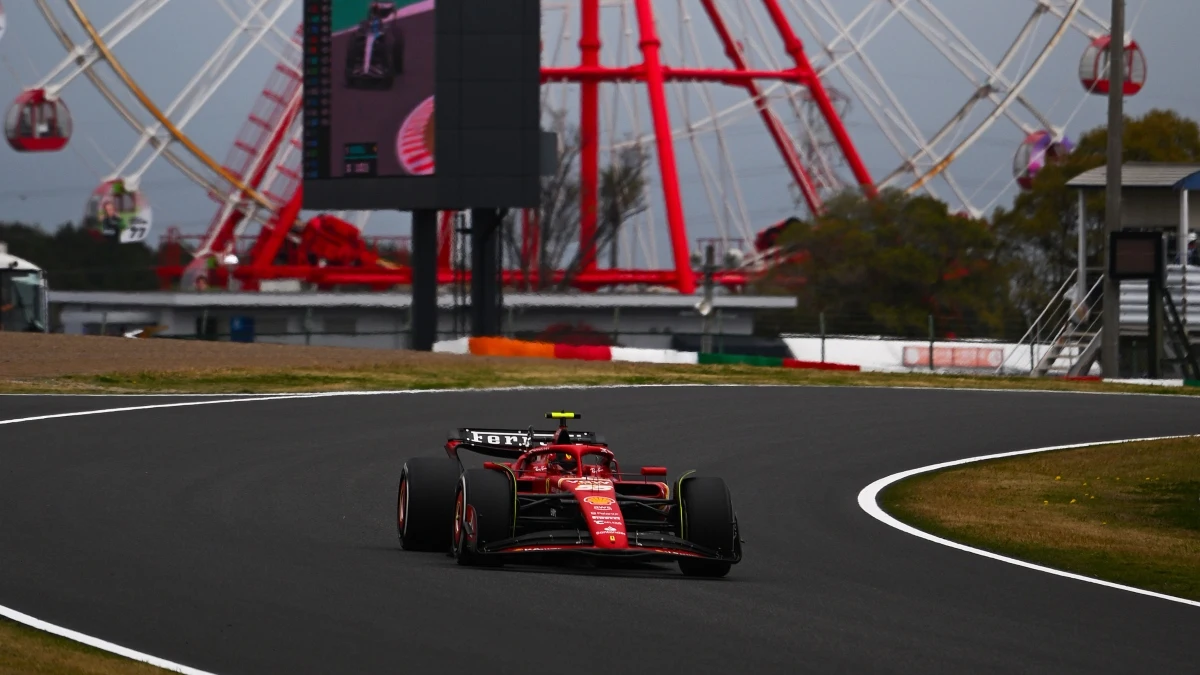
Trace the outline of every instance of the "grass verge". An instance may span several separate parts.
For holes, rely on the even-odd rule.
[[[171,672],[131,660],[63,638],[39,631],[0,617],[0,675],[153,675]]]
[[[290,393],[326,391],[414,389],[447,389],[550,385],[659,384],[759,384],[849,386],[887,386],[1102,392],[1200,394],[1200,387],[1165,388],[1156,386],[1042,378],[948,375],[912,373],[868,373],[772,368],[738,365],[668,365],[463,357],[449,365],[444,359],[426,364],[419,360],[404,364],[386,363],[348,367],[321,366],[292,368],[190,368],[0,379],[0,393]]]
[[[1100,446],[1035,454],[978,463],[915,476],[888,487],[880,494],[879,505],[894,517],[923,531],[974,547],[1061,570],[1188,599],[1200,600],[1200,481],[1200,438]]]

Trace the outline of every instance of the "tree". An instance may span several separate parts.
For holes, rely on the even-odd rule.
[[[1078,198],[1066,184],[1081,173],[1105,165],[1108,139],[1107,127],[1101,126],[1088,131],[1080,138],[1077,148],[1058,163],[1048,165],[1035,176],[1030,190],[1017,195],[1011,210],[997,209],[991,219],[1006,248],[1006,254],[1014,266],[1013,290],[1015,303],[1029,320],[1045,307],[1050,298],[1077,266]],[[1200,162],[1200,125],[1172,111],[1155,109],[1136,119],[1126,118],[1123,136],[1123,162]],[[1088,267],[1099,267],[1102,263],[1105,196],[1098,192],[1086,200],[1088,239]]]
[[[123,244],[111,239],[101,239],[89,231],[69,223],[60,226],[56,232],[51,234],[39,228],[20,223],[0,223],[0,241],[4,241],[12,254],[30,261],[45,270],[50,288],[57,290],[119,290],[124,291],[155,290],[160,286],[155,272],[156,252],[142,243]]]
[[[581,195],[580,162],[582,139],[577,129],[566,124],[564,114],[557,114],[552,127],[558,131],[562,140],[558,164],[553,175],[543,179],[538,221],[539,235],[538,265],[539,289],[564,290],[568,288],[585,265],[595,260],[584,260],[586,249],[580,246],[581,210]],[[620,230],[628,221],[648,208],[645,197],[648,156],[637,143],[624,145],[610,155],[609,163],[601,166],[598,194],[598,214],[596,231],[591,241],[591,250],[598,252],[608,247],[610,251],[610,262],[614,267]],[[528,278],[531,260],[523,256],[519,230],[519,214],[510,212],[503,229],[503,243],[507,259],[515,261]],[[564,278],[557,283],[551,283],[554,270],[565,270]]]
[[[619,268],[618,255],[620,230],[624,223],[647,209],[645,172],[649,158],[638,145],[630,145],[617,150],[613,159],[602,171],[599,189],[599,199],[602,211],[602,231],[610,252],[610,267]]]
[[[988,223],[951,213],[946,204],[928,196],[909,196],[898,190],[885,190],[873,201],[854,191],[842,193],[826,203],[826,211],[814,221],[800,221],[781,235],[780,246],[801,253],[790,263],[777,268],[760,291],[786,291],[797,294],[800,308],[789,316],[777,317],[777,328],[787,330],[786,324],[811,326],[822,311],[856,331],[895,334],[925,334],[930,315],[943,332],[993,334],[1002,329],[1010,314],[1005,282],[1008,272],[999,260],[1000,245]]]

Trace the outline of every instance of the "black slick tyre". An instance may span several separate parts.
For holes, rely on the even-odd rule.
[[[469,469],[462,474],[454,500],[453,529],[451,539],[451,552],[460,565],[483,564],[485,558],[477,552],[488,544],[511,537],[515,515],[514,486],[511,477],[506,473],[489,469]]]
[[[403,466],[397,494],[397,535],[403,549],[418,551],[445,551],[447,547],[445,532],[454,515],[455,492],[460,470],[459,464],[448,457],[421,457],[408,459]]]
[[[723,555],[730,556],[736,552],[738,534],[735,514],[728,488],[722,478],[710,477],[696,477],[685,480],[681,487],[679,497],[682,522],[681,536],[692,543],[715,550]],[[687,557],[679,559],[680,570],[685,576],[706,577],[724,577],[731,570],[731,562]]]

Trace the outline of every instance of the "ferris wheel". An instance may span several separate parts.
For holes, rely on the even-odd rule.
[[[1099,0],[549,0],[543,2],[543,106],[545,126],[580,135],[579,179],[583,187],[579,248],[597,247],[596,193],[603,190],[599,168],[632,147],[646,156],[645,203],[610,240],[612,269],[657,268],[665,239],[679,268],[694,245],[687,235],[703,233],[742,260],[786,213],[818,213],[833,194],[850,187],[929,193],[976,217],[1010,188],[1027,186],[1040,167],[1069,151],[1068,126],[1089,96],[1108,92],[1108,29]],[[140,35],[169,27],[182,0],[30,0],[66,54],[12,102],[4,122],[10,148],[23,153],[62,151],[72,140],[73,116],[103,113],[68,107],[72,86],[91,86],[132,130],[136,139],[91,196],[81,195],[88,226],[126,241],[142,241],[152,226],[151,196],[142,189],[143,178],[155,167],[170,165],[215,200],[212,225],[197,249],[198,257],[232,251],[236,242],[282,223],[289,231],[299,215],[302,87],[298,0],[211,0],[210,11],[227,17],[226,32],[188,33],[188,40],[207,40],[210,56],[198,68],[176,63],[169,52],[149,63],[122,50]],[[262,90],[244,96],[247,120],[230,147],[204,145],[191,131],[215,117],[214,101],[246,68],[260,68],[263,53],[271,60]],[[1064,49],[1081,54],[1078,81],[1060,83],[1066,103],[1034,100],[1030,87],[1053,55]],[[1137,43],[1126,38],[1126,95],[1136,94],[1146,81],[1146,61]],[[170,71],[181,85],[173,95],[155,99],[141,83],[150,71]],[[393,1],[397,15],[431,8],[436,0]],[[370,213],[329,214],[362,228]],[[334,0],[367,6],[369,0]]]

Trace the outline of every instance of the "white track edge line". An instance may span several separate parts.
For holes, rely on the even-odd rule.
[[[902,522],[885,512],[878,504],[879,493],[888,486],[912,476],[951,467],[990,460],[1055,451],[1140,442],[1189,438],[1200,438],[1199,434],[1166,436],[1093,442],[1047,447],[988,455],[946,462],[900,472],[877,480],[865,487],[858,495],[858,503],[861,509],[884,524],[911,535],[952,548],[1029,569],[1057,576],[1196,607],[1200,607],[1200,602],[1116,583],[1031,563],[969,546],[933,535]]]

